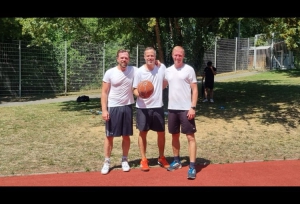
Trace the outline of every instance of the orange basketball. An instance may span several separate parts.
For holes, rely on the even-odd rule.
[[[152,94],[154,91],[154,87],[151,81],[147,80],[143,80],[145,81],[141,81],[138,85],[137,90],[138,88],[139,96],[142,98],[149,98]]]

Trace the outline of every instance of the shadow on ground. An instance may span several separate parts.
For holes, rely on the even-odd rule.
[[[53,99],[58,97],[57,95],[53,94],[48,94],[46,95],[30,96],[19,97],[9,96],[0,97],[0,105],[1,103],[18,102],[22,102],[35,101],[40,100]]]
[[[211,163],[210,160],[209,160],[202,158],[197,158],[196,161],[196,171],[199,172],[204,168],[206,168]],[[153,167],[157,167],[159,166],[157,162],[157,158],[148,158],[148,163],[150,168]],[[140,163],[140,159],[136,159],[128,162],[131,168],[139,168]],[[183,167],[188,166],[189,164],[189,157],[185,156],[186,157],[181,157],[181,163]],[[122,168],[121,165],[116,165],[112,167],[111,170],[115,169],[119,169]],[[166,157],[166,159],[170,164],[173,160],[173,157]]]

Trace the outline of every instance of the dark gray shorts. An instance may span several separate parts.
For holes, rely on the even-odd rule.
[[[165,120],[164,111],[163,107],[159,108],[155,108],[143,109],[137,108],[136,115],[136,128],[140,131],[146,131],[151,130],[161,132],[161,131],[165,131]]]
[[[175,134],[180,133],[180,129],[182,134],[191,134],[196,132],[195,120],[194,119],[190,120],[188,120],[187,116],[188,110],[168,110],[168,129],[170,134]]]
[[[214,82],[205,82],[205,88],[213,89],[214,87]]]
[[[110,107],[109,106],[108,111],[110,115],[110,120],[106,121],[105,127],[106,129],[106,136],[112,136],[116,137],[121,136],[133,135],[133,110],[132,105],[125,105],[127,106],[114,107]]]

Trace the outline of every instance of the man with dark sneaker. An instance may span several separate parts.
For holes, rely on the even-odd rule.
[[[197,80],[194,68],[187,64],[183,62],[185,54],[184,48],[180,46],[175,46],[172,51],[172,56],[174,63],[173,65],[167,68],[165,73],[164,88],[166,84],[169,86],[168,99],[168,129],[170,134],[172,134],[172,144],[174,160],[166,170],[171,171],[178,169],[182,167],[180,160],[180,134],[185,134],[188,144],[189,161],[188,179],[196,179],[195,161],[196,163],[196,152],[197,148],[195,136],[196,128],[195,120],[197,100],[198,100],[198,91]]]

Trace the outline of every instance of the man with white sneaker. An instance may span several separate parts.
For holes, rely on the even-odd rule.
[[[101,97],[102,117],[105,121],[105,131],[106,135],[104,141],[104,154],[105,160],[102,167],[101,172],[103,174],[109,173],[110,169],[110,158],[113,147],[113,140],[118,137],[122,137],[122,154],[121,165],[124,172],[130,171],[130,167],[128,163],[128,155],[130,147],[130,138],[133,134],[133,109],[134,99],[132,89],[132,85],[135,73],[138,68],[133,66],[129,66],[130,55],[128,50],[123,49],[118,50],[116,58],[118,65],[114,67],[107,70],[104,75],[103,79]]]

